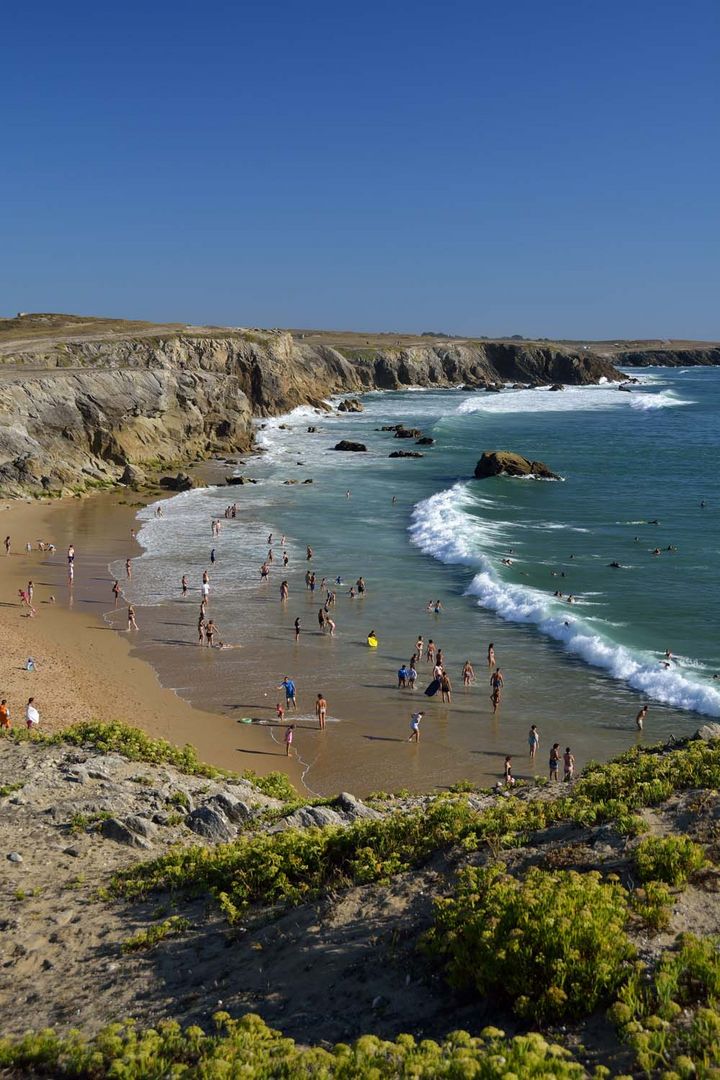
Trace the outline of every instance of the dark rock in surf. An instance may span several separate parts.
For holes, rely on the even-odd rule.
[[[550,391],[563,391],[565,388],[563,384],[559,383],[556,383],[549,386],[548,389]]]
[[[161,477],[159,481],[159,486],[164,489],[179,492],[189,490],[194,487],[194,480],[187,473],[179,472],[175,477],[167,476]]]
[[[360,401],[356,399],[345,399],[338,404],[338,412],[355,413],[360,413],[364,411],[364,407]]]
[[[435,439],[428,436],[424,436],[416,440],[417,445],[427,446],[435,444]]]
[[[544,479],[561,479],[542,462],[529,460],[516,453],[504,451],[485,451],[475,467],[474,477],[480,479],[501,475],[512,476],[533,476]]]
[[[416,428],[406,428],[402,425],[400,425],[395,429],[395,433],[394,437],[398,439],[418,439],[423,437],[423,434],[421,430]]]
[[[389,458],[421,458],[424,456],[422,453],[414,451],[395,451],[388,454]]]
[[[333,448],[337,451],[354,452],[366,452],[367,449],[366,445],[359,442],[355,442],[346,440],[342,440]]]

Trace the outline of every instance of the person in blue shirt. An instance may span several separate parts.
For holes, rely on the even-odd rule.
[[[398,680],[398,688],[403,688],[407,687],[407,683],[409,672],[407,667],[404,663],[397,672]]]
[[[285,676],[283,681],[277,689],[284,689],[286,698],[286,705],[288,708],[291,704],[297,710],[296,693],[296,689],[294,681],[290,677]]]

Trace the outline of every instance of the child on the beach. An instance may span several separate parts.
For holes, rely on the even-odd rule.
[[[280,702],[276,702],[276,712],[278,720],[282,723],[284,719],[285,709]]]
[[[412,741],[419,742],[419,725],[424,713],[422,711],[411,714],[411,734],[407,741]]]
[[[284,739],[286,750],[286,756],[290,756],[291,748],[293,742],[295,726],[296,725],[292,724],[287,728]]]

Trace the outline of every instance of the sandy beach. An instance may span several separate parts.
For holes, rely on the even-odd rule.
[[[25,705],[32,694],[40,713],[42,730],[52,732],[82,720],[116,720],[139,727],[153,737],[162,737],[178,745],[193,744],[203,759],[216,766],[239,771],[250,768],[261,774],[280,769],[299,785],[300,766],[263,732],[230,718],[195,708],[161,685],[151,665],[134,656],[128,635],[113,631],[102,616],[113,607],[108,562],[141,553],[131,535],[139,497],[124,492],[51,502],[3,501],[0,505],[1,536],[11,536],[10,555],[0,554],[0,644],[4,658],[0,696],[7,699],[13,726],[23,726]],[[33,580],[35,617],[30,617],[19,601],[18,590],[25,587]],[[76,547],[75,577],[72,591],[66,580],[66,548],[71,541]],[[37,549],[38,539],[57,545],[54,556]],[[26,661],[32,656],[36,670],[26,671]]]

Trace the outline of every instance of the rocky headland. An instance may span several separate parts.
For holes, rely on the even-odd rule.
[[[247,451],[253,443],[253,418],[276,415],[307,403],[323,411],[327,395],[411,386],[488,388],[503,380],[531,385],[582,384],[623,377],[609,359],[551,343],[468,341],[382,336],[372,339],[275,331],[160,325],[45,315],[26,315],[0,322],[0,485],[4,494],[51,493],[112,485],[120,480],[127,466],[150,471],[213,455]],[[343,411],[356,411],[359,403],[352,396],[342,402]]]

